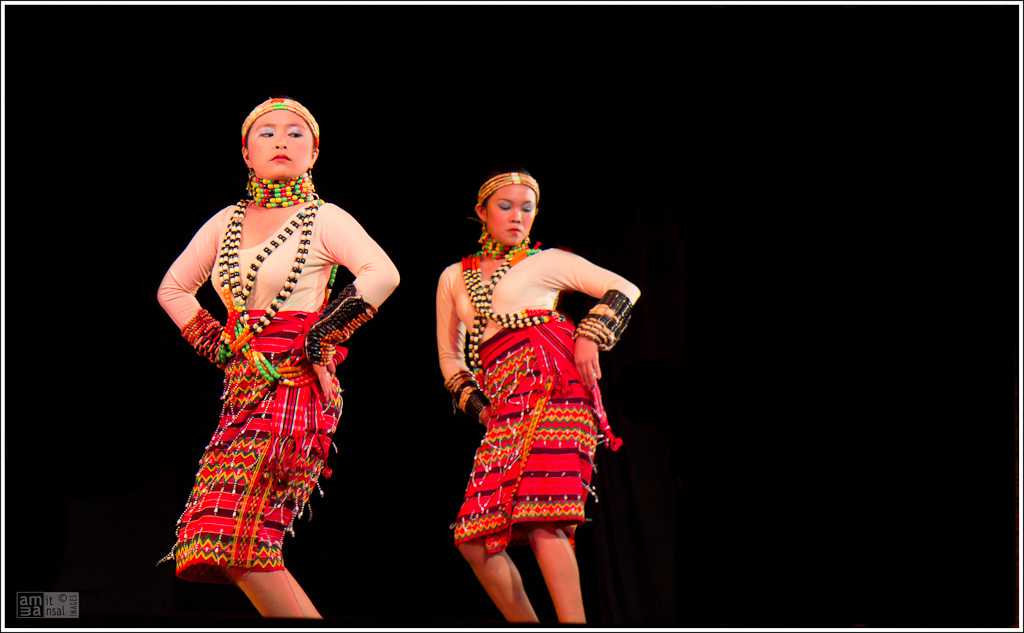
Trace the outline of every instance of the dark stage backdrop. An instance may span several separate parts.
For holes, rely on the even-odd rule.
[[[249,623],[255,612],[237,588],[177,582],[170,565],[153,566],[166,551],[219,410],[220,375],[188,348],[154,297],[163,273],[203,222],[243,192],[237,128],[251,107],[273,94],[297,97],[317,115],[324,135],[315,180],[322,196],[350,211],[395,260],[403,283],[354,341],[340,375],[346,398],[333,477],[286,545],[287,564],[331,623],[402,626],[499,623],[498,614],[449,540],[452,522],[481,429],[451,412],[436,361],[433,296],[441,269],[475,248],[474,192],[489,169],[512,164],[528,167],[544,188],[534,238],[570,249],[633,280],[644,292],[620,346],[602,356],[606,405],[625,448],[600,457],[592,522],[580,530],[578,552],[588,613],[593,624],[704,626],[1012,626],[1016,621],[1016,504],[1016,15],[1014,7],[14,7],[6,12],[6,515],[7,625],[32,625],[13,616],[16,591],[80,591],[82,625]],[[529,551],[514,551],[536,607],[548,622],[554,614]],[[579,317],[593,300],[572,296],[566,306]],[[219,305],[208,285],[198,295],[205,306]]]

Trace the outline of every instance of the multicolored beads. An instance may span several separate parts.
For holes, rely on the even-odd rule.
[[[310,173],[306,172],[298,177],[284,181],[277,181],[250,175],[247,190],[253,201],[257,206],[268,208],[291,206],[305,202],[310,202],[316,198],[315,190]]]
[[[206,310],[201,308],[181,329],[181,333],[186,340],[196,351],[199,355],[216,364],[223,326]]]
[[[478,241],[481,245],[481,249],[475,254],[478,256],[488,256],[496,259],[503,256],[514,256],[520,252],[529,250],[529,235],[518,244],[512,247],[509,247],[494,239],[489,233],[485,225]]]

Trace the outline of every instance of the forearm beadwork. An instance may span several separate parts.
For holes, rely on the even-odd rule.
[[[600,350],[605,351],[612,349],[619,339],[629,322],[633,305],[627,296],[618,290],[609,290],[587,315],[582,319],[577,327],[575,337],[582,336],[596,342]]]
[[[193,318],[182,327],[181,332],[186,341],[195,349],[198,354],[213,363],[217,364],[218,352],[223,327],[206,309],[200,309]]]
[[[376,309],[364,301],[353,284],[349,284],[324,310],[320,319],[310,328],[305,341],[305,353],[310,362],[319,365],[324,364],[334,356],[336,346],[346,342],[356,330],[376,315]]]
[[[490,404],[488,399],[479,386],[472,374],[466,370],[462,370],[450,377],[445,383],[445,387],[451,394],[454,406],[479,422],[481,412]]]

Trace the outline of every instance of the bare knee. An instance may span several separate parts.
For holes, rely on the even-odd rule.
[[[560,527],[547,525],[539,525],[528,529],[528,537],[531,548],[535,549],[543,544],[558,540],[567,538],[564,532]]]
[[[486,554],[484,546],[478,542],[465,542],[457,545],[457,548],[462,556],[473,566],[475,567],[483,562]]]
[[[249,569],[234,567],[225,568],[225,573],[232,583],[237,584],[251,573]]]

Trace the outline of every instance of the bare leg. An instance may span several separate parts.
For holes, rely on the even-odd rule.
[[[515,565],[506,552],[491,555],[487,553],[482,542],[468,542],[457,547],[471,566],[476,576],[490,597],[507,621],[514,622],[535,622],[539,621],[525,592],[521,577]]]
[[[228,568],[227,575],[248,597],[262,617],[299,618],[319,617],[319,614],[312,615],[303,607],[303,601],[309,601],[305,594],[286,570],[269,572],[257,572],[236,568]]]
[[[302,609],[305,618],[322,619],[322,615],[317,610],[305,592],[303,591],[290,571],[286,569],[285,572]]]
[[[568,623],[586,623],[582,598],[578,566],[575,555],[567,535],[561,528],[549,526],[540,526],[530,530],[529,537],[531,547],[536,557],[556,610],[559,622]]]

